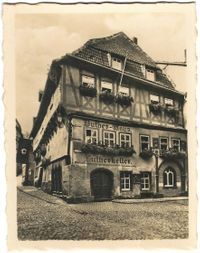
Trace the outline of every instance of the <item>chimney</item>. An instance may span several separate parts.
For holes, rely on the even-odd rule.
[[[133,39],[132,39],[135,44],[137,45],[138,43],[138,38],[137,37],[133,37]]]

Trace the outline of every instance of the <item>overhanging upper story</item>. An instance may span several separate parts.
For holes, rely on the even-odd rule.
[[[184,98],[184,94],[175,90],[171,82],[165,74],[159,69],[151,58],[147,56],[137,44],[122,33],[121,33],[101,39],[90,40],[81,48],[71,54],[66,55],[59,60],[53,61],[42,97],[40,107],[31,134],[33,138],[40,142],[50,120],[60,105],[64,108],[67,114],[75,113],[85,115],[97,117],[110,120],[133,123],[143,127],[148,125],[174,129],[184,129],[184,119],[183,114]]]

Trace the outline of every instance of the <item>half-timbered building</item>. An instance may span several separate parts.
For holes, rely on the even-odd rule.
[[[36,163],[35,170],[35,182],[45,191],[62,195],[70,201],[81,200],[89,201],[97,199],[147,197],[152,196],[175,196],[186,194],[188,177],[187,160],[187,132],[185,128],[183,110],[185,99],[184,94],[176,90],[170,80],[156,64],[139,46],[136,38],[131,39],[121,32],[108,37],[90,40],[77,50],[58,59],[53,61],[49,72],[44,91],[39,93],[40,107],[32,129],[31,136],[33,140],[33,149]]]

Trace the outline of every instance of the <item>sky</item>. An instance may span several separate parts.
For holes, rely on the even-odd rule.
[[[33,123],[33,117],[36,116],[39,108],[38,95],[39,90],[43,90],[45,85],[49,68],[53,59],[59,58],[67,53],[70,53],[83,45],[88,40],[92,38],[109,36],[115,33],[122,31],[127,34],[130,38],[137,37],[139,46],[152,58],[156,61],[162,60],[169,61],[184,61],[184,49],[186,49],[185,30],[186,21],[184,15],[180,13],[170,13],[164,12],[160,13],[148,12],[139,12],[137,13],[107,13],[85,14],[81,13],[75,14],[17,14],[15,18],[15,50],[16,70],[15,74],[16,78],[16,116],[22,127],[23,133],[30,133]],[[187,90],[186,75],[186,67],[174,67],[170,66],[165,70],[176,85],[176,89],[184,92]]]

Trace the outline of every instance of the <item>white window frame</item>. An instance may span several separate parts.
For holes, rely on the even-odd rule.
[[[103,91],[108,90],[106,91],[112,92],[113,88],[113,86],[112,82],[102,81],[101,82],[101,90]]]
[[[166,184],[164,184],[164,187],[174,187],[175,185],[175,178],[174,171],[173,171],[170,169],[169,168],[167,172],[166,170],[164,171],[165,175],[163,176],[166,176]],[[172,184],[170,184],[169,176],[171,173],[172,177]]]
[[[140,147],[141,153],[143,151],[142,147],[142,143],[148,143],[148,151],[150,148],[150,136],[146,135],[140,135]],[[142,141],[142,137],[147,137],[148,138],[148,142],[146,142]]]
[[[150,190],[150,173],[148,172],[141,172],[141,190]],[[142,186],[143,183],[144,186]]]
[[[121,86],[120,84],[118,91],[120,94],[127,96],[129,96],[129,88],[124,86]]]
[[[164,98],[164,104],[166,105],[173,106],[174,104],[174,100],[170,98]]]
[[[178,138],[171,138],[171,148],[175,148],[174,147],[173,141],[178,141],[178,151],[180,151],[180,139]]]
[[[150,101],[153,103],[159,103],[160,102],[160,98],[159,95],[155,94],[150,94]]]
[[[146,78],[151,81],[155,81],[155,71],[151,69],[147,68],[146,69]]]
[[[120,172],[120,183],[121,191],[130,191],[131,189],[131,172],[125,171],[124,172]]]
[[[112,131],[103,131],[103,142],[105,145],[107,140],[108,142],[108,147],[111,147],[112,146],[110,142],[113,141],[113,145],[117,144],[116,143],[116,133]],[[110,138],[110,134],[113,134],[113,138]],[[108,137],[105,137],[106,134],[108,134]]]
[[[166,150],[168,150],[169,146],[169,141],[167,137],[159,137],[159,144],[160,150],[163,150],[161,147],[163,144],[162,145],[162,140],[167,140],[167,145],[166,149],[163,149]]]
[[[84,86],[91,87],[95,87],[95,78],[90,76],[84,75],[82,75],[82,85]]]
[[[95,140],[96,138],[96,143],[98,143],[98,129],[88,128],[86,128],[85,131],[85,143],[95,143],[94,139]],[[91,136],[87,136],[87,131],[91,131]],[[93,136],[94,131],[96,134],[96,136]],[[91,140],[91,142],[88,141]]]
[[[122,69],[122,60],[116,57],[112,57],[112,68],[116,69],[121,71]]]
[[[122,143],[123,141],[125,145],[124,145],[125,147],[128,143],[128,147],[131,147],[132,143],[132,134],[130,133],[120,133],[119,138],[120,136],[119,140],[121,141],[119,141],[121,148],[123,146]],[[125,138],[124,140],[122,140],[122,136],[126,137]],[[129,140],[126,140],[127,135],[128,137],[129,135]]]

